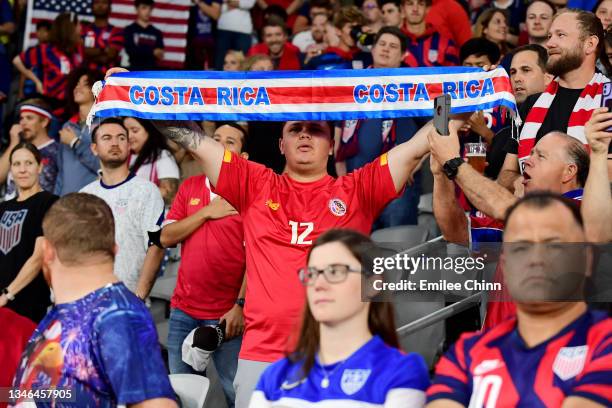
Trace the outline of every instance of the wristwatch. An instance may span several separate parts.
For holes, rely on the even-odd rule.
[[[245,299],[243,298],[238,298],[235,302],[235,304],[243,308],[245,304]]]
[[[15,296],[11,293],[9,291],[7,287],[5,287],[0,291],[0,295],[5,295],[6,297],[9,301],[13,301],[15,298]]]
[[[454,180],[458,172],[458,168],[463,164],[465,163],[463,159],[461,157],[458,157],[451,159],[444,163],[443,168],[443,170],[445,174],[450,180]]]

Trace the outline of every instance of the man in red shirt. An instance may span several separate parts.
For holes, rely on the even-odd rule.
[[[455,43],[460,48],[464,43],[472,37],[472,31],[470,21],[466,11],[457,0],[432,0],[432,6],[426,18],[427,23],[432,24],[441,35],[451,38]]]
[[[292,348],[305,299],[304,290],[298,279],[297,270],[304,265],[308,249],[320,234],[332,228],[350,228],[369,235],[373,221],[389,202],[397,197],[407,183],[409,175],[428,150],[426,135],[432,127],[428,124],[410,140],[395,147],[369,164],[347,175],[335,179],[327,173],[328,157],[333,154],[333,138],[330,123],[323,121],[289,121],[284,124],[279,146],[287,161],[285,174],[279,175],[259,164],[247,161],[204,136],[200,128],[194,123],[170,122],[159,125],[161,132],[190,150],[200,162],[216,192],[225,198],[243,217],[246,248],[247,286],[245,313],[246,328],[234,385],[236,389],[236,407],[246,407],[261,372],[272,362],[282,357]]]
[[[262,34],[263,42],[252,46],[248,52],[248,56],[263,54],[270,56],[276,70],[301,70],[300,56],[300,52],[298,48],[288,41],[287,33],[284,22],[278,17],[273,16],[268,18],[262,29]]]
[[[160,238],[162,245],[169,248],[181,242],[181,262],[179,267],[177,283],[171,302],[168,341],[168,354],[170,374],[194,373],[193,369],[182,361],[182,345],[184,340],[193,329],[203,325],[214,326],[226,321],[226,340],[212,354],[229,407],[233,407],[235,396],[233,382],[236,372],[239,352],[242,340],[244,299],[246,290],[244,237],[242,219],[234,208],[224,199],[211,192],[209,180],[202,174],[185,180],[179,189],[164,223]],[[217,128],[213,137],[226,149],[246,159],[248,155],[245,151],[246,131],[233,122]]]

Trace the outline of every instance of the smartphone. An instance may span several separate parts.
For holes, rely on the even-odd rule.
[[[434,108],[433,123],[436,130],[440,135],[449,136],[449,127],[448,129],[451,104],[451,98],[449,94],[444,94],[439,96],[434,99]]]
[[[601,107],[607,107],[609,112],[612,112],[612,82],[608,82],[603,84],[603,88],[601,100]],[[612,132],[612,127],[605,130],[608,132]]]

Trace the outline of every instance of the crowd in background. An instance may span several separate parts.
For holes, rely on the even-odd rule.
[[[17,363],[36,322],[36,347],[49,336],[58,318],[65,325],[87,325],[88,332],[112,331],[105,339],[116,348],[134,349],[128,340],[118,342],[125,321],[113,316],[97,321],[93,306],[127,308],[135,316],[144,346],[116,364],[108,350],[84,352],[100,373],[132,366],[143,372],[160,373],[161,357],[145,363],[147,350],[159,355],[154,329],[142,305],[126,301],[133,294],[148,305],[148,295],[173,246],[180,244],[180,265],[169,320],[167,368],[171,374],[196,372],[184,359],[184,339],[202,325],[222,326],[228,339],[212,354],[228,405],[243,408],[292,399],[314,401],[338,398],[340,386],[328,388],[333,375],[341,367],[355,384],[371,375],[382,380],[378,389],[365,387],[354,399],[383,404],[394,399],[409,406],[467,406],[472,399],[494,398],[475,383],[471,359],[484,365],[495,358],[515,366],[508,355],[487,354],[487,337],[459,333],[488,327],[500,350],[519,346],[509,335],[518,320],[540,323],[520,333],[531,347],[548,341],[554,351],[589,335],[588,373],[535,390],[526,379],[552,351],[511,351],[530,364],[510,368],[515,389],[502,391],[508,405],[550,400],[554,406],[610,405],[611,320],[580,302],[566,308],[538,308],[528,303],[489,303],[485,320],[470,314],[449,343],[457,342],[439,362],[432,386],[422,357],[399,354],[392,309],[359,303],[359,280],[349,273],[359,271],[371,241],[360,233],[327,230],[346,227],[365,234],[388,227],[417,224],[422,191],[432,191],[436,223],[447,241],[467,245],[480,242],[568,240],[608,242],[612,239],[609,115],[592,103],[612,72],[612,0],[531,0],[367,0],[354,4],[332,0],[195,0],[190,9],[184,69],[238,71],[310,70],[462,66],[489,69],[496,64],[507,71],[523,125],[518,129],[505,107],[465,114],[451,125],[450,136],[440,137],[427,118],[369,119],[328,122],[201,122],[191,132],[208,140],[189,145],[155,122],[132,117],[112,118],[90,128],[85,122],[95,101],[91,87],[112,68],[123,66],[131,71],[164,70],[164,34],[150,22],[154,0],[135,0],[136,21],[123,29],[110,25],[111,0],[91,0],[92,23],[81,22],[73,12],[36,24],[37,46],[19,50],[25,27],[25,1],[0,0],[0,103],[2,107],[0,187],[0,311],[11,309],[26,320],[12,322],[24,333],[2,386],[27,384],[28,371]],[[173,396],[165,377],[152,374],[145,382],[141,377],[95,384],[93,388],[123,404]],[[61,250],[103,254],[99,281],[112,286],[81,282],[71,267],[88,263]],[[88,237],[77,227],[61,230],[82,240],[81,246],[52,232],[78,220],[68,214],[77,209],[85,214],[82,229],[102,225],[119,247]],[[267,212],[289,214],[284,237],[252,202],[264,193],[271,196],[260,204]],[[307,304],[296,353],[281,359],[296,320]],[[339,288],[336,311],[326,310],[322,293],[337,283]],[[463,161],[475,148],[486,157],[486,168],[474,169]],[[57,305],[58,297],[75,306],[70,309],[51,308],[50,285]],[[112,209],[113,227],[100,221],[105,202]],[[307,376],[319,392],[311,395],[299,386]],[[103,199],[89,202],[72,194],[81,191]],[[299,158],[313,154],[315,163],[304,167]],[[298,213],[321,223],[297,222]],[[563,346],[554,342],[562,331],[568,335]],[[430,166],[433,181],[423,177],[423,166]],[[327,214],[312,209],[319,198]],[[61,279],[74,279],[74,288],[62,286]],[[359,373],[364,360],[372,370]],[[50,265],[51,272],[40,273],[42,265]],[[552,225],[559,216],[568,224]],[[351,221],[339,220],[348,210]],[[512,296],[521,292],[509,283]]]

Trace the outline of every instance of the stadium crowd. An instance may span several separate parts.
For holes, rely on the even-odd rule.
[[[333,0],[195,0],[190,8],[184,69],[238,71],[312,70],[463,66],[507,70],[522,124],[518,126],[504,107],[452,116],[448,135],[440,135],[429,118],[366,119],[338,121],[164,122],[131,117],[105,118],[88,127],[86,121],[95,101],[92,84],[121,71],[165,70],[163,32],[151,22],[154,0],[134,0],[136,21],[121,29],[110,24],[111,0],[91,0],[91,23],[68,11],[36,25],[37,46],[19,50],[25,30],[27,1],[0,0],[0,327],[0,387],[13,390],[66,389],[76,392],[71,402],[54,401],[51,405],[172,407],[180,403],[167,374],[204,374],[208,358],[215,363],[227,407],[408,407],[612,407],[612,325],[607,304],[594,305],[581,297],[554,303],[535,295],[530,282],[538,268],[526,263],[520,270],[509,260],[537,256],[519,246],[577,243],[608,244],[612,239],[612,111],[600,102],[612,71],[612,0],[368,0],[355,4]],[[401,349],[392,302],[362,301],[362,285],[372,277],[371,260],[380,250],[369,236],[374,231],[418,223],[420,198],[430,191],[436,224],[447,242],[468,246],[487,243],[505,244],[496,272],[504,276],[505,291],[514,301],[484,303],[454,318],[458,328],[432,368],[420,354]],[[167,264],[180,261],[169,310],[167,338],[161,348],[151,313],[151,291]],[[586,257],[576,287],[582,288],[589,275],[590,257]],[[221,334],[212,348],[203,337],[207,326]],[[481,167],[467,163],[474,150],[483,158]],[[11,405],[25,401],[19,393]]]

